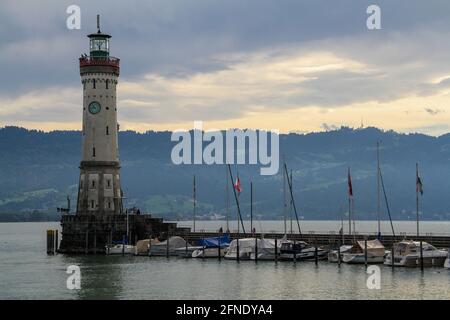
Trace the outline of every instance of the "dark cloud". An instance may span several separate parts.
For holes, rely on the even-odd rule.
[[[112,52],[123,59],[123,77],[131,78],[151,72],[167,75],[180,75],[226,68],[225,64],[211,58],[217,55],[232,52],[249,52],[291,43],[299,44],[309,41],[367,33],[365,26],[366,8],[372,1],[343,0],[338,2],[319,0],[310,1],[290,0],[254,0],[250,1],[232,0],[214,1],[206,0],[184,1],[180,0],[172,1],[161,0],[149,1],[76,1],[82,10],[82,31],[70,31],[65,28],[66,9],[73,1],[50,0],[34,2],[3,0],[0,15],[0,81],[2,85],[0,92],[23,91],[55,84],[76,84],[77,57],[87,49],[86,34],[95,29],[95,15],[101,12],[103,30],[112,34]],[[384,31],[398,31],[422,25],[437,25],[440,30],[449,30],[450,24],[447,14],[450,8],[449,1],[376,1],[382,7],[382,20]]]

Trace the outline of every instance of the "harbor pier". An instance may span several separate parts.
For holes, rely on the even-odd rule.
[[[302,241],[320,246],[336,247],[343,244],[351,244],[356,240],[370,240],[378,238],[375,234],[366,234],[342,235],[336,232],[322,233],[311,233],[313,232],[305,234],[292,233],[287,233],[286,236],[288,240]],[[407,239],[408,240],[412,239],[416,241],[421,241],[426,242],[440,248],[450,248],[450,236],[428,234],[417,236],[402,233],[396,236],[385,234],[387,235],[381,235],[380,241],[388,248],[392,247],[393,243]],[[236,233],[230,233],[230,239],[238,239],[253,237],[259,238],[263,237],[269,239],[280,239],[284,237],[285,233],[268,232],[270,233],[256,233],[252,234]],[[193,243],[204,238],[213,237],[217,236],[219,232],[206,232],[194,232],[178,234],[174,234],[172,235],[187,236],[188,241]]]
[[[123,215],[63,215],[61,222],[63,236],[58,251],[59,253],[80,254],[90,254],[105,253],[105,246],[115,243],[122,243],[124,239],[128,235],[127,243],[134,245],[138,240],[149,238],[151,236],[165,238],[171,234],[180,234],[184,235],[189,232],[189,228],[178,228],[176,223],[170,223],[164,222],[162,218],[156,218],[149,214],[135,215],[137,214]]]

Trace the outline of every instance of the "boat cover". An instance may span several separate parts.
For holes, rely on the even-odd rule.
[[[373,240],[367,240],[367,252],[376,255],[384,255],[385,251],[385,248],[383,244],[377,239]],[[365,249],[365,241],[361,240],[356,242],[358,243],[357,244],[362,251],[363,253]]]
[[[199,241],[199,245],[203,247],[210,248],[217,248],[219,245],[220,242],[220,247],[228,247],[230,244],[230,240],[229,235],[223,235],[223,236],[207,238],[202,239]]]

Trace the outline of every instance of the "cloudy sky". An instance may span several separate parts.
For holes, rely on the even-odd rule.
[[[0,0],[0,126],[14,125],[45,130],[62,129],[77,129],[81,127],[82,95],[77,58],[89,49],[86,34],[95,31],[95,17],[99,12],[102,17],[102,31],[112,34],[111,55],[121,57],[121,74],[118,95],[120,129],[148,130],[192,129],[194,120],[204,120],[206,129],[231,127],[277,129],[283,132],[305,132],[327,130],[344,125],[356,127],[361,124],[405,132],[421,132],[433,135],[450,133],[450,1],[393,0],[381,1],[347,0],[326,1],[320,0],[232,0],[74,1],[19,1]],[[72,3],[81,7],[81,30],[67,30],[66,25],[66,9]],[[381,7],[382,30],[367,30],[367,6],[375,3]]]

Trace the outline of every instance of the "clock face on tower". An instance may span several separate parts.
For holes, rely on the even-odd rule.
[[[97,102],[95,101],[90,103],[88,109],[91,114],[96,114],[100,112],[101,108],[100,104]]]

